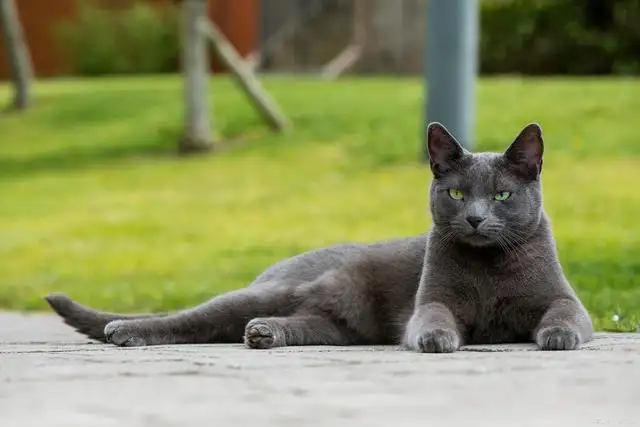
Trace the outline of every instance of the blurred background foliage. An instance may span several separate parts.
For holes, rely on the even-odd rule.
[[[481,0],[481,25],[480,68],[481,74],[559,75],[637,74],[640,70],[640,0]],[[73,74],[89,76],[115,74],[163,73],[176,71],[179,67],[178,52],[179,40],[178,25],[179,13],[173,6],[161,7],[139,0],[130,8],[100,8],[92,1],[79,2],[79,14],[73,21],[61,23],[57,36],[60,46],[67,54],[73,65]]]

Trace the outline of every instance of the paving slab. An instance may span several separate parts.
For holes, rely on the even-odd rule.
[[[0,427],[128,427],[209,426],[214,427],[275,426],[382,426],[389,427],[412,426],[640,426],[640,334],[600,334],[581,350],[569,352],[540,352],[533,345],[473,346],[449,355],[417,354],[394,347],[302,347],[251,351],[240,345],[187,345],[122,348],[90,342],[52,315],[0,314]]]

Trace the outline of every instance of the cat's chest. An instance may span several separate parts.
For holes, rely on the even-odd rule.
[[[512,277],[496,274],[491,276],[474,275],[468,275],[465,281],[458,285],[467,290],[465,294],[475,296],[472,306],[463,321],[466,327],[466,342],[471,343],[481,343],[486,344],[504,342],[519,342],[528,341],[532,332],[548,307],[550,300],[548,294],[539,292],[536,286],[527,286],[520,277]]]
[[[448,286],[452,286],[458,288],[467,289],[467,293],[472,293],[476,295],[478,299],[492,305],[491,302],[501,298],[509,298],[522,294],[522,288],[526,286],[521,275],[491,267],[475,268],[470,268],[467,266],[456,265],[453,274],[442,271],[436,276],[443,277],[447,277]]]

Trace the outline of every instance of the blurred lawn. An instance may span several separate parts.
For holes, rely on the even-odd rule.
[[[219,292],[243,286],[269,264],[307,249],[344,241],[372,241],[423,232],[428,226],[427,205],[428,170],[419,164],[422,90],[419,80],[350,79],[334,82],[278,78],[266,79],[266,85],[295,123],[295,131],[283,136],[270,134],[230,80],[215,79],[211,90],[217,128],[224,139],[243,143],[212,157],[177,158],[172,154],[182,118],[180,81],[174,76],[49,82],[37,86],[37,106],[23,116],[0,117],[0,308],[43,309],[42,295],[59,290],[97,308],[122,311],[150,311],[176,309],[204,301]],[[503,150],[525,123],[536,120],[544,127],[546,142],[544,181],[546,208],[553,222],[561,260],[570,279],[592,313],[599,329],[634,330],[640,319],[640,192],[635,188],[640,166],[640,82],[629,80],[541,80],[499,79],[481,81],[478,93],[478,149]],[[9,97],[8,87],[0,86],[1,100]],[[622,319],[612,322],[615,313]]]

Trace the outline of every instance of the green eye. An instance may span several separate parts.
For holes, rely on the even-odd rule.
[[[497,201],[502,201],[506,200],[510,197],[511,193],[507,191],[502,191],[504,192],[500,192],[494,195],[494,199]]]
[[[450,188],[448,191],[449,194],[452,199],[457,200],[462,200],[464,196],[462,192],[459,189],[455,188]]]

